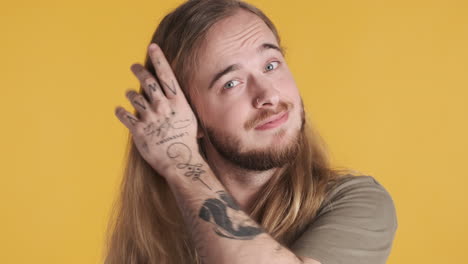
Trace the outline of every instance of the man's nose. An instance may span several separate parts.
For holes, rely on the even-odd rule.
[[[279,102],[279,92],[276,88],[271,82],[268,78],[263,77],[253,77],[251,81],[252,86],[254,95],[252,103],[254,107],[259,109],[262,108],[276,108]]]

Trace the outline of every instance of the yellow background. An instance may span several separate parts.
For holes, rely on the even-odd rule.
[[[329,145],[335,164],[350,167],[372,175],[382,183],[392,195],[397,209],[399,226],[388,263],[464,263],[468,247],[468,211],[466,162],[468,155],[468,106],[468,2],[464,0],[419,1],[415,0],[293,1],[256,0],[252,2],[265,11],[277,25],[286,47],[289,62],[303,95],[306,106]],[[132,62],[142,62],[147,44],[159,20],[181,1],[71,1],[2,1],[0,8],[1,163],[0,212],[0,263],[100,263],[103,236],[110,208],[120,181],[127,130],[113,115],[116,104],[131,109],[124,96],[124,90],[138,87],[138,82],[129,69]]]

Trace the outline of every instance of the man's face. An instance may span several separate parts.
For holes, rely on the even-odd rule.
[[[265,170],[282,166],[296,157],[299,136],[303,123],[303,107],[299,92],[273,33],[259,17],[247,11],[241,10],[234,15],[218,22],[210,29],[200,50],[198,64],[195,76],[189,87],[192,102],[201,121],[205,127],[204,142],[212,142],[206,148],[212,147],[226,159],[243,168],[254,170]]]

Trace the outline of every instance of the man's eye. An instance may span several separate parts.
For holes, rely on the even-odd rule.
[[[228,82],[224,85],[224,87],[222,88],[226,89],[230,89],[236,86],[241,82],[233,80],[232,80]]]
[[[265,71],[269,71],[273,70],[277,68],[279,64],[279,62],[275,61],[273,62],[268,63],[265,67]]]

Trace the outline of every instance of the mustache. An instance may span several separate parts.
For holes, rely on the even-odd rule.
[[[257,113],[253,118],[249,120],[245,123],[244,127],[247,131],[254,128],[259,124],[272,116],[276,115],[282,112],[289,111],[293,108],[293,104],[289,102],[280,101],[278,104],[278,107],[274,110],[269,109],[263,110]]]

